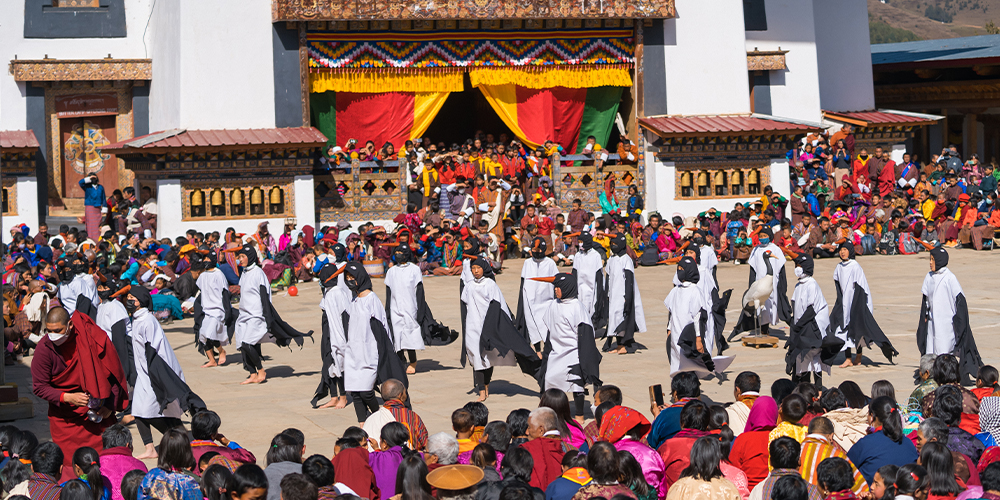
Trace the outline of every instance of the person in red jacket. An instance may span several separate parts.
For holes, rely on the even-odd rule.
[[[671,438],[666,440],[657,450],[663,461],[665,469],[664,473],[663,490],[667,490],[679,479],[682,472],[690,463],[690,450],[698,438],[709,435],[707,429],[710,418],[709,407],[702,401],[693,398],[685,404],[680,415],[680,421],[682,430]]]
[[[733,441],[729,457],[732,464],[744,471],[747,477],[749,489],[751,489],[766,478],[769,472],[769,434],[776,426],[778,415],[778,408],[773,398],[766,396],[762,396],[757,398],[749,414],[744,432]]]
[[[570,451],[572,448],[562,440],[559,428],[559,417],[551,408],[540,407],[531,411],[528,420],[527,435],[530,440],[520,446],[531,454],[534,463],[529,484],[544,491],[550,483],[562,475],[561,461],[566,452]]]

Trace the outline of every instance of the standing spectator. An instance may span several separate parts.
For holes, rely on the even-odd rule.
[[[100,228],[102,219],[107,212],[105,189],[100,183],[99,179],[96,173],[92,173],[79,181],[79,185],[84,192],[84,197],[85,213],[84,217],[87,231],[88,234],[96,235],[100,234]]]

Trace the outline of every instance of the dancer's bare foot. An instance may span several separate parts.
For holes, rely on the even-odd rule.
[[[479,391],[479,397],[476,402],[484,402],[488,397],[488,387],[484,389]]]
[[[341,409],[346,408],[346,407],[348,403],[346,394],[345,396],[341,396],[337,399],[337,403],[334,407],[334,409]]]
[[[158,458],[158,455],[153,444],[147,444],[146,447],[146,451],[142,454],[134,457],[141,460],[146,459],[153,459]]]
[[[220,347],[219,350],[218,365],[221,366],[225,364],[226,362],[227,357],[226,353],[223,348]]]
[[[239,384],[242,385],[246,385],[258,383],[257,381],[257,377],[256,373],[246,377],[248,378]]]
[[[215,360],[209,360],[209,361],[203,364],[202,367],[203,368],[213,367],[217,367],[218,365]]]
[[[406,375],[411,375],[416,373],[416,363],[411,363],[407,366],[406,371]]]
[[[331,400],[326,403],[322,405],[317,407],[317,409],[335,408],[335,406],[338,400],[338,398],[332,398]]]
[[[257,382],[258,384],[263,383],[266,381],[266,371],[262,369],[257,372]]]
[[[851,358],[847,358],[844,363],[839,367],[842,368],[849,368],[854,366],[854,363]]]
[[[855,356],[853,362],[854,366],[861,366],[862,364],[862,355],[859,351]]]
[[[628,352],[626,347],[624,346],[620,346],[619,348],[613,351],[614,352],[620,355],[627,354]]]

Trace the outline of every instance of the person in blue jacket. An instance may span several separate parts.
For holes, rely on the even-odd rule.
[[[96,235],[101,234],[99,230],[103,215],[107,211],[106,202],[107,199],[104,188],[100,183],[96,173],[92,173],[79,181],[80,188],[84,191],[85,219],[87,234],[92,235]]]

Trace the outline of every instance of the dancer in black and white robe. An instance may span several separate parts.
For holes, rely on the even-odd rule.
[[[979,369],[983,364],[971,330],[967,301],[962,288],[956,276],[947,267],[949,259],[947,251],[940,246],[930,250],[930,271],[925,278],[922,285],[922,300],[917,333],[917,342],[921,355],[930,354],[938,355],[952,354],[959,358],[960,374],[964,384],[974,385]]]
[[[601,386],[599,367],[602,357],[596,345],[595,335],[591,320],[583,304],[578,297],[578,280],[574,274],[560,273],[552,277],[531,278],[536,281],[551,282],[554,288],[555,299],[546,312],[545,321],[547,336],[541,368],[538,377],[542,390],[556,389],[572,394],[576,416],[582,418],[584,414],[584,389],[587,384],[593,385],[595,390]]]
[[[133,352],[142,354],[133,357],[136,375],[132,398],[131,410],[146,451],[136,459],[157,458],[150,427],[155,427],[161,434],[170,429],[183,426],[180,419],[184,411],[194,412],[205,408],[204,402],[187,387],[183,372],[171,346],[165,336],[161,326],[150,310],[152,300],[149,291],[141,286],[130,287],[126,300],[126,307],[133,312],[132,339]]]
[[[768,226],[764,226],[758,233],[758,245],[754,247],[748,260],[750,267],[749,282],[750,286],[768,273],[765,261],[769,258],[776,260],[771,264],[773,280],[772,290],[768,299],[761,305],[761,309],[758,314],[761,335],[768,335],[770,325],[776,324],[780,320],[790,325],[792,318],[792,311],[787,295],[787,283],[785,268],[786,259],[780,247],[773,242],[773,232]],[[755,330],[755,321],[752,311],[745,310],[741,314],[733,331],[729,337],[730,341],[740,333]],[[770,251],[770,258],[766,255]]]
[[[829,317],[828,305],[817,281],[813,278],[814,262],[809,253],[804,253],[794,258],[797,281],[792,299],[794,315],[790,330],[789,339],[786,343],[786,373],[790,375],[794,382],[808,382],[811,373],[815,384],[822,385],[822,372],[830,373],[830,362],[840,352],[843,342],[833,335],[828,335]]]
[[[634,344],[634,334],[646,332],[646,325],[639,288],[635,280],[633,259],[627,254],[626,240],[624,235],[618,234],[611,238],[610,248],[611,252],[605,267],[608,293],[607,341],[603,350],[625,355]],[[612,336],[617,346],[612,350],[611,341]]]
[[[191,263],[191,273],[199,290],[194,307],[194,330],[197,348],[209,360],[201,367],[211,367],[224,365],[226,360],[225,346],[229,344],[228,327],[234,323],[235,315],[232,307],[228,281],[222,271],[217,268],[213,259],[196,260]],[[218,353],[218,362],[215,356],[216,349]]]
[[[889,361],[898,354],[887,338],[874,318],[871,292],[864,272],[861,266],[855,259],[854,245],[848,241],[839,245],[838,252],[841,262],[836,267],[833,275],[837,293],[836,303],[831,311],[828,331],[844,341],[845,362],[840,366],[843,368],[860,365],[862,358],[862,345],[869,346],[871,342],[875,342]],[[857,353],[852,360],[851,349],[857,347]]]
[[[132,321],[126,308],[119,297],[128,293],[131,287],[127,285],[123,287],[121,283],[112,276],[100,282],[96,290],[102,301],[97,308],[95,323],[107,333],[113,344],[122,366],[124,374],[129,385],[134,387],[136,375],[133,362],[132,332]]]
[[[261,342],[273,342],[282,347],[289,346],[292,341],[301,347],[303,343],[303,337],[313,335],[311,330],[304,334],[294,329],[282,320],[272,305],[270,283],[258,262],[257,250],[254,245],[248,244],[234,250],[243,269],[240,279],[240,294],[239,315],[236,321],[233,342],[242,354],[244,368],[250,375],[241,384],[263,383],[267,377],[262,364]]]
[[[396,351],[404,363],[408,363],[406,374],[416,374],[416,350],[424,350],[426,344],[445,345],[457,339],[457,334],[435,320],[432,312],[425,299],[421,270],[416,263],[416,257],[406,243],[395,246],[392,257],[394,265],[388,269],[385,276],[386,294],[386,315]]]
[[[531,243],[531,257],[524,260],[521,275],[517,312],[515,318],[515,323],[523,336],[527,336],[537,352],[542,350],[546,332],[546,328],[544,320],[547,308],[554,302],[552,284],[537,281],[530,279],[537,277],[551,277],[557,273],[558,269],[554,261],[550,258],[545,256],[547,247],[545,239],[541,237],[535,237]]]
[[[80,311],[92,318],[96,316],[101,300],[97,292],[95,277],[89,273],[89,265],[76,256],[73,261],[68,263],[68,269],[72,276],[64,276],[63,282],[59,286],[57,296],[61,304],[66,310],[71,312]]]
[[[603,259],[598,251],[594,249],[593,236],[585,232],[578,235],[578,240],[580,244],[580,250],[575,254],[573,262],[573,271],[577,278],[578,290],[578,297],[593,325],[596,331],[600,331],[602,327],[606,330],[606,323],[599,325],[600,319],[604,317],[607,303],[607,293],[604,287],[606,282]]]
[[[363,265],[357,262],[349,262],[343,269],[344,279],[353,296],[348,312],[349,318],[344,368],[344,388],[351,394],[359,424],[363,424],[370,414],[380,410],[374,392],[377,386],[389,379],[397,379],[408,387],[408,381],[403,364],[396,354],[392,338],[390,334],[384,306],[372,289],[371,279]]]
[[[518,364],[523,372],[535,377],[540,361],[530,343],[515,326],[505,299],[495,280],[491,266],[485,258],[479,257],[470,263],[471,280],[465,284],[461,299],[467,308],[461,363],[464,368],[468,359],[474,370],[474,385],[479,394],[479,401],[484,401],[488,396],[488,388],[495,366],[511,366]]]
[[[706,255],[703,248],[697,243],[692,242],[684,249],[684,255],[693,259],[697,265],[699,278],[697,284],[698,289],[702,292],[705,304],[708,306],[709,316],[705,338],[707,351],[714,354],[717,348],[719,355],[728,348],[728,343],[723,333],[726,321],[726,311],[732,292],[731,288],[720,295],[713,271],[704,265]],[[679,276],[680,268],[678,268],[673,279],[673,285],[677,288],[681,283]],[[711,253],[714,258],[714,252]]]
[[[722,373],[732,362],[733,356],[713,356],[714,339],[709,336],[709,327],[711,306],[704,292],[698,285],[701,278],[698,265],[692,257],[685,255],[677,265],[677,277],[679,282],[665,298],[664,303],[669,312],[667,351],[672,376],[678,372],[691,371],[703,378],[710,376],[714,373]],[[727,344],[719,344],[720,354]]]
[[[349,327],[349,316],[348,312],[353,296],[341,274],[347,262],[327,263],[321,268],[318,276],[323,295],[320,305],[322,312],[322,326],[321,357],[323,364],[320,383],[311,402],[315,409],[319,400],[329,395],[331,400],[317,408],[344,408],[347,404],[347,392],[344,385],[344,371],[347,342],[346,333]]]

